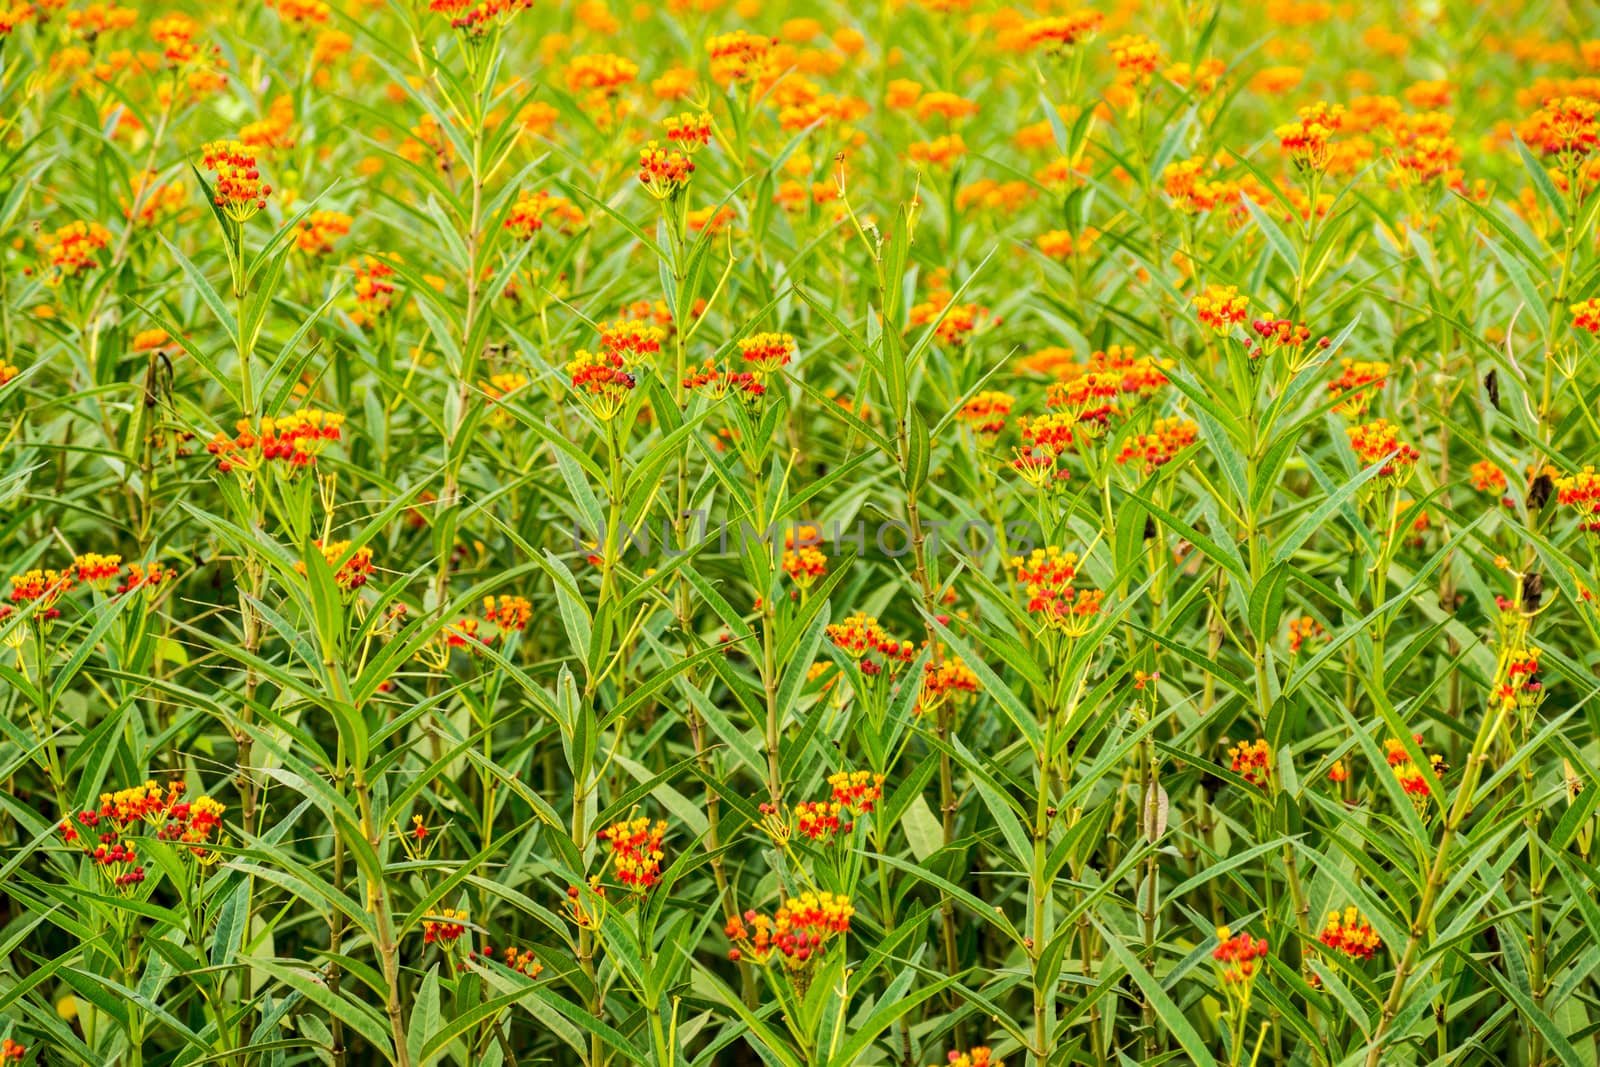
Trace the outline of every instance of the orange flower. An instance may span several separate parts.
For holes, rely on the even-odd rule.
[[[1231,769],[1248,783],[1259,788],[1266,788],[1272,779],[1273,767],[1273,753],[1266,740],[1258,739],[1252,742],[1240,742],[1231,747],[1228,752]]]
[[[826,892],[818,893],[808,891],[786,901],[770,918],[751,910],[729,921],[724,931],[735,946],[728,955],[735,961],[745,959],[762,966],[775,955],[787,972],[803,981],[802,974],[824,955],[834,940],[847,934],[855,910],[847,897]]]
[[[1592,334],[1600,334],[1600,298],[1591,298],[1582,302],[1571,305],[1572,325],[1574,329],[1586,330]]]
[[[336,567],[335,580],[337,587],[347,593],[353,592],[368,582],[374,571],[372,549],[366,546],[355,549],[343,563],[338,562],[351,549],[349,540],[326,542],[315,539],[314,544],[330,567]],[[295,564],[297,572],[305,574],[305,567],[303,561]]]
[[[101,267],[97,254],[107,248],[111,241],[111,233],[98,223],[75,221],[59,228],[41,238],[39,242],[40,251],[47,260],[49,269],[45,279],[46,285],[57,286],[64,281],[78,278],[86,272]]]
[[[1600,100],[1574,96],[1547,99],[1542,107],[1525,120],[1518,132],[1522,140],[1537,151],[1555,157],[1558,167],[1570,172],[1600,148]]]
[[[1318,641],[1326,636],[1326,630],[1322,625],[1310,616],[1301,616],[1290,621],[1288,631],[1289,648],[1292,655],[1298,653],[1307,641]]]
[[[951,1051],[948,1055],[947,1060],[948,1067],[1004,1067],[1004,1062],[993,1058],[992,1049],[979,1045],[966,1052]],[[943,1067],[943,1065],[930,1065],[930,1067]]]
[[[224,473],[235,471],[250,473],[267,466],[288,476],[315,465],[316,458],[329,443],[342,440],[343,414],[307,408],[276,417],[263,417],[255,430],[243,418],[236,423],[236,435],[230,439],[219,430],[207,445],[207,451],[218,459],[218,470]]]
[[[608,351],[597,353],[579,349],[565,367],[572,389],[582,398],[597,418],[607,421],[617,416],[626,405],[636,384],[635,376],[623,369],[625,365],[621,356]]]
[[[1350,906],[1342,913],[1335,911],[1329,912],[1325,925],[1318,938],[1321,944],[1354,960],[1370,959],[1382,945],[1382,941],[1355,906]]]
[[[1196,296],[1193,301],[1199,321],[1221,337],[1229,334],[1234,326],[1245,321],[1248,315],[1249,301],[1247,297],[1239,294],[1236,287],[1211,284],[1203,293]]]
[[[465,912],[447,908],[437,913],[439,918],[426,920],[424,924],[424,944],[437,944],[447,952],[451,950],[456,942],[465,932],[466,928],[464,922],[468,916]]]
[[[519,240],[529,240],[541,231],[548,221],[561,231],[568,232],[582,225],[584,218],[581,210],[568,199],[542,191],[521,194],[508,213],[503,227]]]
[[[974,116],[979,112],[979,104],[955,93],[939,91],[922,94],[916,108],[918,118],[925,121],[938,115],[950,123]]]
[[[1344,111],[1341,106],[1319,102],[1299,110],[1296,121],[1278,126],[1275,132],[1280,142],[1280,147],[1296,169],[1303,172],[1320,172],[1329,166],[1331,140],[1341,127]]]
[[[710,144],[712,137],[712,118],[708,111],[707,112],[685,113],[666,119],[664,124],[667,140],[686,153],[691,154]]]
[[[371,256],[362,256],[360,260],[350,264],[355,278],[353,289],[357,309],[351,314],[352,321],[360,328],[371,328],[388,313],[397,287],[387,279],[395,276],[396,272],[392,266]]]
[[[1417,449],[1399,439],[1397,428],[1383,418],[1360,426],[1350,427],[1346,430],[1352,449],[1363,464],[1368,466],[1382,462],[1378,477],[1402,481],[1408,477],[1412,468],[1421,456]]]
[[[908,156],[913,162],[939,167],[947,167],[967,154],[967,148],[960,134],[949,134],[927,142],[913,142],[908,149]]]
[[[1176,416],[1157,420],[1148,433],[1139,435],[1125,445],[1116,457],[1118,465],[1136,464],[1147,475],[1168,464],[1179,452],[1198,441],[1198,427],[1194,422]]]
[[[742,30],[737,30],[709,38],[705,44],[713,80],[723,86],[765,75],[766,62],[770,52],[777,43],[774,39],[750,34]]]
[[[797,353],[795,338],[788,333],[762,332],[741,339],[738,343],[742,359],[759,374],[771,374],[789,364]]]
[[[576,56],[565,70],[566,87],[574,93],[597,92],[603,95],[615,94],[624,86],[634,81],[638,73],[639,66],[627,58],[612,54],[596,54]]]
[[[986,390],[973,395],[956,414],[956,418],[967,425],[975,434],[991,437],[1003,431],[1013,407],[1014,399],[1009,393]]]
[[[696,167],[688,156],[680,152],[664,148],[656,141],[650,141],[640,152],[638,179],[656,199],[666,199],[686,187]]]
[[[215,174],[214,203],[236,222],[243,223],[266,206],[266,198],[271,194],[271,187],[263,183],[255,157],[246,146],[238,141],[220,141],[206,144],[203,151],[203,166]]]
[[[1329,392],[1340,401],[1336,409],[1349,417],[1360,417],[1367,412],[1376,393],[1385,387],[1389,371],[1389,364],[1379,361],[1355,361],[1344,358],[1341,362],[1341,374],[1328,387]]]
[[[595,839],[606,844],[610,849],[609,860],[616,869],[618,880],[631,891],[642,894],[659,882],[664,839],[669,825],[664,821],[651,822],[648,818],[641,817],[630,821],[616,823],[598,832]]]
[[[1230,995],[1235,995],[1240,987],[1249,987],[1258,972],[1257,961],[1265,957],[1269,951],[1266,939],[1253,939],[1247,934],[1232,935],[1230,929],[1226,926],[1217,928],[1218,945],[1211,957],[1217,962],[1219,974]]]
[[[336,239],[348,235],[353,220],[349,214],[333,211],[315,211],[301,220],[296,238],[297,250],[313,256],[326,256],[332,253]]]
[[[526,597],[501,595],[497,598],[484,597],[483,608],[486,620],[504,632],[509,631],[521,632],[525,629],[532,616],[532,604]]]
[[[1580,472],[1558,478],[1555,483],[1558,504],[1574,511],[1579,519],[1580,529],[1590,533],[1600,534],[1600,476],[1593,466],[1585,466]]]
[[[1104,16],[1098,11],[1085,8],[1070,11],[1064,15],[1035,20],[1024,27],[1024,38],[1029,47],[1043,50],[1049,55],[1061,55],[1096,34],[1104,24]]]

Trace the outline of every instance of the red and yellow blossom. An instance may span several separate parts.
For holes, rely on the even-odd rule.
[[[668,823],[658,820],[653,822],[644,816],[627,821],[614,823],[596,833],[596,840],[602,843],[619,882],[630,891],[642,894],[660,882],[661,862],[664,857],[664,839],[668,831]]]
[[[1249,298],[1239,294],[1236,287],[1213,284],[1194,298],[1194,305],[1199,322],[1219,335],[1225,336],[1232,332],[1233,327],[1244,322],[1248,316]]]
[[[1341,912],[1331,911],[1317,939],[1323,946],[1353,960],[1363,960],[1371,958],[1382,947],[1382,941],[1353,904]]]
[[[1228,750],[1230,769],[1251,785],[1261,788],[1269,786],[1272,780],[1274,754],[1268,743],[1263,738],[1252,741],[1237,743]]]
[[[1416,448],[1400,439],[1398,428],[1382,418],[1359,426],[1348,427],[1346,431],[1352,450],[1364,466],[1382,463],[1378,477],[1404,482],[1421,455]]]
[[[202,160],[203,167],[214,174],[214,204],[235,221],[242,224],[266,207],[267,198],[271,193],[271,186],[264,183],[254,153],[240,141],[218,141],[205,145]]]

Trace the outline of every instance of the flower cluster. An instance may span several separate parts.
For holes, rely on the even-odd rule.
[[[596,838],[608,847],[608,861],[613,865],[619,882],[633,892],[644,893],[660,881],[661,862],[664,857],[663,842],[669,826],[665,821],[652,821],[643,816],[630,821],[618,822],[597,832]]]
[[[275,417],[263,417],[254,429],[247,419],[236,422],[234,437],[229,437],[218,430],[207,445],[207,452],[217,458],[219,472],[249,474],[268,469],[288,476],[315,466],[317,457],[330,443],[341,441],[344,414],[308,408]]]
[[[329,567],[334,568],[334,577],[337,588],[346,593],[352,593],[366,585],[374,573],[373,552],[370,546],[364,545],[352,550],[350,540],[329,541],[325,542],[319,539],[313,542]],[[295,564],[297,572],[305,573],[305,566],[302,561]]]
[[[857,611],[840,622],[827,625],[824,631],[825,637],[835,646],[856,662],[864,674],[875,675],[885,671],[892,673],[911,662],[916,653],[912,642],[894,638],[881,626],[877,618]]]
[[[1079,571],[1079,557],[1053,545],[1032,551],[1028,558],[1013,557],[1010,562],[1018,584],[1026,592],[1028,612],[1035,615],[1049,628],[1073,637],[1083,636],[1093,628],[1103,606],[1104,594],[1100,589],[1075,589],[1074,583]]]
[[[1245,933],[1234,935],[1227,926],[1218,927],[1216,934],[1219,943],[1212,955],[1225,990],[1233,997],[1248,997],[1248,990],[1259,973],[1258,961],[1265,958],[1269,952],[1268,942],[1264,939],[1255,939]]]
[[[1421,455],[1417,449],[1399,438],[1397,428],[1383,418],[1358,426],[1348,427],[1346,431],[1352,450],[1363,465],[1382,464],[1377,477],[1397,482],[1405,481]]]
[[[1349,906],[1342,913],[1331,910],[1317,939],[1322,945],[1353,960],[1365,960],[1371,958],[1382,946],[1381,940],[1371,926],[1362,916],[1356,906]]]
[[[848,933],[855,910],[848,898],[834,893],[809,891],[786,900],[771,917],[750,910],[726,923],[725,933],[734,946],[729,953],[729,959],[764,965],[775,956],[791,976],[806,972],[825,953],[832,942]]]
[[[1219,336],[1226,336],[1232,332],[1233,327],[1246,321],[1249,307],[1249,299],[1238,292],[1237,287],[1212,284],[1193,301],[1198,320]]]
[[[218,141],[204,146],[202,165],[215,175],[214,204],[236,222],[241,224],[266,207],[267,197],[273,192],[270,186],[263,183],[257,161],[251,149],[239,141]]]
[[[1273,769],[1273,751],[1263,738],[1247,742],[1240,742],[1229,748],[1230,769],[1251,785],[1260,788],[1267,788],[1272,781]]]

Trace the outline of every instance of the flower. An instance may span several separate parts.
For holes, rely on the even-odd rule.
[[[669,198],[687,186],[696,167],[687,154],[662,147],[659,142],[651,140],[640,152],[638,179],[651,195],[659,199]]]
[[[710,37],[705,43],[712,77],[720,85],[724,86],[756,77],[765,73],[766,60],[773,47],[778,43],[775,39],[750,34],[742,30]]]
[[[967,154],[967,147],[962,137],[958,134],[951,134],[938,137],[930,141],[912,143],[908,149],[908,156],[913,162],[938,167],[947,167]]]
[[[466,930],[464,920],[468,919],[465,912],[447,908],[441,910],[436,919],[429,919],[424,922],[424,944],[437,944],[448,953],[453,948],[455,943]]]
[[[463,959],[458,965],[458,969],[463,969],[471,963],[486,965],[492,962],[499,962],[509,969],[530,979],[539,977],[543,970],[543,966],[531,949],[518,950],[510,946],[497,953],[487,942],[479,948],[468,950]]]
[[[1024,38],[1029,47],[1042,50],[1051,55],[1062,55],[1098,32],[1104,21],[1104,16],[1096,10],[1085,8],[1072,10],[1063,15],[1031,21],[1023,28]]]
[[[1078,572],[1079,557],[1054,545],[1033,550],[1028,558],[1012,557],[1010,564],[1027,596],[1027,611],[1041,617],[1047,628],[1058,630],[1070,637],[1080,637],[1090,630],[1103,605],[1104,592],[1096,589],[1075,589],[1071,586]]]
[[[319,549],[329,567],[337,567],[334,577],[337,587],[346,593],[353,592],[367,583],[374,571],[372,549],[364,545],[354,550],[343,562],[339,562],[350,549],[351,542],[347,540],[327,542],[316,540],[312,543]],[[305,574],[304,562],[297,562],[295,567],[298,572]]]
[[[1230,769],[1251,785],[1260,788],[1266,788],[1272,780],[1273,751],[1263,738],[1254,741],[1237,743],[1228,750]]]
[[[206,144],[203,150],[203,166],[215,174],[214,203],[236,222],[242,224],[266,206],[266,199],[272,191],[270,186],[263,183],[255,157],[247,146],[238,141],[219,141]]]
[[[892,673],[915,657],[912,642],[899,640],[890,636],[877,619],[858,611],[838,623],[832,623],[825,627],[824,635],[833,644],[856,662],[864,674],[875,675],[886,669]]]
[[[1120,79],[1136,83],[1147,82],[1165,62],[1160,45],[1147,37],[1135,34],[1121,36],[1111,41],[1107,47],[1118,70]]]
[[[855,910],[847,897],[827,892],[807,892],[785,901],[770,918],[751,910],[727,922],[725,933],[736,947],[728,953],[734,961],[746,959],[762,966],[776,955],[783,968],[804,983],[804,973],[825,954],[833,941],[847,934]]]
[[[836,772],[828,777],[827,782],[831,789],[832,800],[854,814],[873,813],[876,804],[883,796],[884,775],[865,770]]]
[[[335,211],[315,211],[301,220],[297,229],[296,246],[300,252],[313,256],[327,256],[333,252],[335,240],[349,234],[353,219],[350,215]]]
[[[664,821],[652,822],[647,818],[642,817],[624,822],[618,822],[597,832],[596,839],[609,845],[609,860],[615,867],[619,881],[631,891],[643,894],[660,881],[660,865],[664,856],[663,843],[669,825]]]
[[[1358,960],[1370,959],[1382,945],[1382,941],[1353,904],[1342,912],[1330,911],[1318,939],[1321,944],[1351,959]]]
[[[35,569],[10,577],[11,589],[9,600],[12,607],[23,607],[34,604],[38,604],[38,616],[41,620],[46,621],[59,617],[60,613],[54,606],[61,595],[71,590],[76,585],[76,578],[71,568],[63,572],[52,569]]]
[[[597,353],[580,349],[565,366],[572,388],[580,396],[597,418],[607,421],[617,416],[626,405],[636,384],[636,377],[623,369],[625,362],[620,355],[604,351]]]
[[[1198,425],[1192,421],[1175,416],[1157,420],[1148,433],[1139,435],[1124,445],[1115,460],[1120,465],[1134,464],[1147,475],[1170,463],[1178,454],[1198,441]]]
[[[1524,142],[1544,155],[1555,157],[1557,166],[1568,171],[1573,171],[1600,147],[1600,100],[1574,96],[1548,98],[1542,106],[1524,121],[1518,132]]]
[[[532,616],[532,604],[526,597],[501,595],[497,598],[493,597],[484,597],[483,608],[486,621],[496,626],[502,631],[523,632]]]
[[[358,308],[351,316],[357,327],[370,328],[391,309],[395,285],[387,280],[397,274],[392,266],[371,256],[363,256],[350,265],[355,277],[353,292]]]
[[[1299,357],[1312,336],[1310,328],[1303,322],[1298,323],[1285,319],[1258,319],[1251,322],[1251,329],[1256,338],[1246,342],[1246,351],[1252,360],[1266,358],[1280,351],[1288,354],[1291,370],[1299,370]],[[1319,350],[1331,347],[1331,339],[1325,336],[1317,339],[1316,346]]]
[[[956,418],[968,426],[976,435],[992,437],[1003,431],[1014,404],[1014,397],[1005,392],[986,390],[973,394],[956,414]]]
[[[529,6],[532,0],[430,0],[429,11],[449,17],[452,28],[462,32],[468,39],[476,39],[487,35],[497,22],[502,25],[513,15]]]
[[[26,1047],[9,1038],[0,1040],[0,1063],[11,1061],[19,1063],[25,1058],[27,1051]]]
[[[742,359],[759,374],[771,374],[790,363],[796,355],[797,347],[793,336],[787,333],[761,332],[741,339],[738,344]]]
[[[964,1053],[952,1050],[948,1055],[947,1060],[948,1067],[1004,1067],[1004,1062],[993,1058],[992,1050],[988,1047],[977,1046]],[[928,1067],[945,1067],[936,1064]]]
[[[691,155],[700,149],[709,145],[712,138],[712,118],[708,111],[682,114],[666,119],[664,125],[667,140],[682,151]]]
[[[1212,956],[1225,989],[1231,997],[1248,998],[1248,990],[1258,972],[1257,961],[1268,955],[1268,942],[1264,939],[1253,939],[1247,934],[1233,935],[1228,927],[1222,925],[1216,932],[1219,943]]]
[[[1600,534],[1600,476],[1593,466],[1585,466],[1580,472],[1558,478],[1555,483],[1557,501],[1560,506],[1571,509],[1578,519],[1580,529],[1590,534]]]
[[[1326,637],[1326,630],[1322,625],[1310,616],[1301,616],[1290,621],[1288,629],[1289,648],[1291,655],[1298,653],[1307,641],[1318,641]]]
[[[1413,446],[1398,439],[1398,429],[1383,418],[1360,426],[1350,427],[1346,430],[1352,450],[1364,465],[1383,464],[1377,475],[1381,478],[1404,481],[1421,455]]]
[[[1248,313],[1249,301],[1247,297],[1240,295],[1235,287],[1212,284],[1201,294],[1196,296],[1193,301],[1199,321],[1220,336],[1225,336],[1231,332],[1233,326],[1245,321]]]
[[[104,555],[93,553],[76,556],[73,566],[73,572],[80,581],[103,588],[120,573],[122,559],[121,555]]]
[[[110,245],[111,237],[109,231],[98,223],[74,221],[40,238],[39,249],[48,262],[48,270],[44,280],[50,286],[58,286],[64,281],[80,278],[85,272],[100,268],[98,254]]]
[[[814,842],[826,844],[841,828],[841,815],[845,809],[836,802],[819,801],[798,803],[794,808],[795,828],[800,835]]]
[[[1227,183],[1214,181],[1203,177],[1210,164],[1204,158],[1191,158],[1169,164],[1162,172],[1163,188],[1166,194],[1183,213],[1194,214],[1211,210],[1229,194],[1230,187]]]
[[[289,477],[315,465],[317,457],[329,443],[342,440],[343,414],[312,408],[305,408],[284,415],[262,418],[254,431],[247,419],[237,421],[235,437],[229,438],[218,430],[206,447],[209,454],[217,457],[217,468],[221,473],[240,472],[248,475],[267,468]]]
[[[1318,102],[1299,110],[1294,121],[1277,127],[1275,131],[1282,150],[1296,170],[1309,173],[1326,170],[1330,160],[1330,147],[1333,135],[1339,131],[1343,122],[1344,110],[1341,106]]]
[[[1336,410],[1350,417],[1360,417],[1366,413],[1376,393],[1384,388],[1388,380],[1389,364],[1381,361],[1358,361],[1342,359],[1340,376],[1328,384],[1328,392],[1339,401]]]
[[[1540,649],[1529,647],[1511,649],[1504,655],[1500,674],[1494,687],[1494,698],[1503,709],[1529,715],[1537,711],[1545,695],[1539,672]]]
[[[568,199],[541,191],[521,194],[508,213],[503,226],[510,234],[520,240],[530,240],[542,230],[548,222],[563,232],[569,232],[582,225],[584,218],[581,210]]]
[[[617,93],[624,86],[634,81],[638,73],[638,65],[624,57],[612,54],[593,54],[576,56],[565,70],[566,87],[574,93],[595,92],[608,95]]]
[[[941,707],[948,701],[967,695],[976,694],[979,690],[979,682],[976,673],[957,657],[946,652],[936,663],[932,658],[925,664],[921,690],[916,709],[918,714],[927,714]]]

